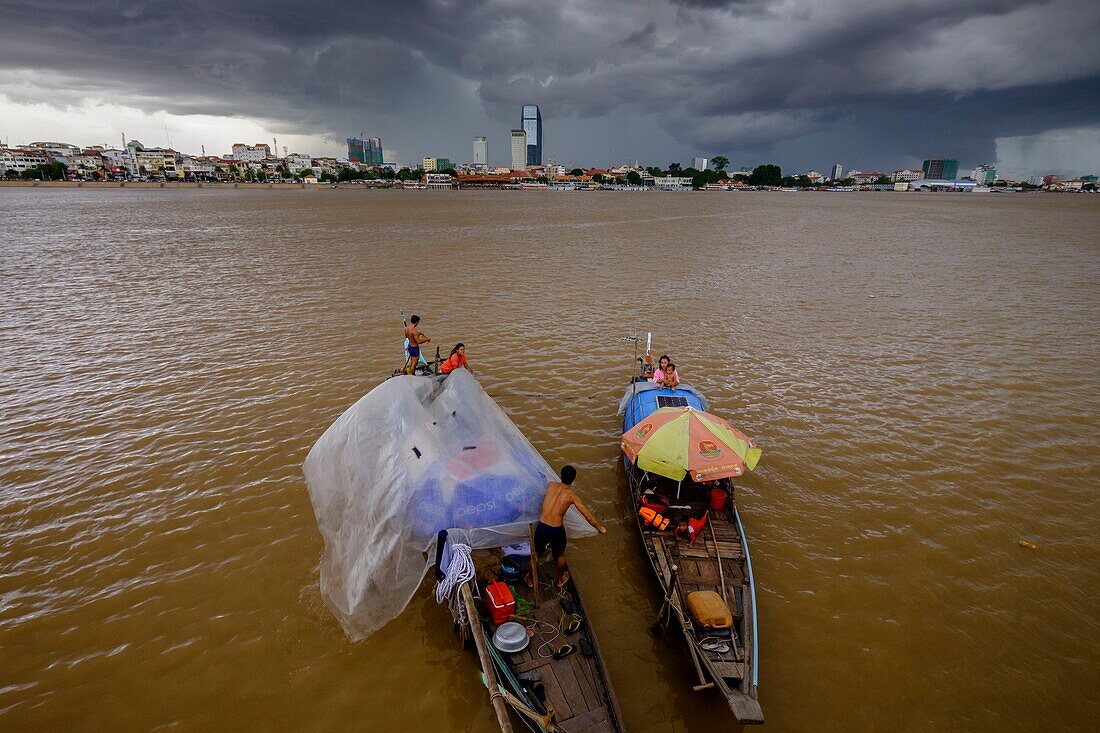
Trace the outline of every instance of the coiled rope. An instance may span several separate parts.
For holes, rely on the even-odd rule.
[[[475,568],[472,558],[472,551],[469,545],[458,543],[450,545],[450,561],[443,578],[437,582],[435,594],[437,603],[442,604],[446,601],[450,601],[451,609],[457,623],[465,624],[465,608],[454,591],[464,583],[472,580],[475,576]]]

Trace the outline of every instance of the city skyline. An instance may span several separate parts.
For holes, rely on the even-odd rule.
[[[429,155],[467,161],[473,135],[489,138],[492,165],[506,164],[509,138],[523,104],[538,105],[551,138],[538,141],[544,159],[587,165],[615,164],[636,159],[660,165],[723,154],[734,167],[772,160],[786,169],[826,169],[837,161],[866,168],[917,167],[932,155],[961,161],[963,168],[989,162],[1007,174],[1082,173],[1100,168],[1100,64],[1091,43],[1100,27],[1100,5],[1069,2],[876,3],[872,12],[856,1],[797,7],[767,0],[727,2],[577,3],[566,8],[501,4],[490,1],[479,5],[411,3],[379,9],[318,3],[306,14],[247,3],[61,8],[25,1],[6,7],[0,43],[0,138],[15,144],[45,139],[117,145],[121,131],[150,145],[227,150],[233,142],[279,139],[280,146],[317,155],[346,155],[346,140],[364,130],[387,141],[386,158],[412,162]]]

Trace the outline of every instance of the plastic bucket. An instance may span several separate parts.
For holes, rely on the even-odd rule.
[[[724,489],[716,488],[711,491],[710,496],[710,509],[717,512],[724,510],[728,498],[728,494]]]

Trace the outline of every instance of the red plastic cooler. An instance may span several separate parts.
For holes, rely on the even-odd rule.
[[[510,615],[515,614],[515,600],[509,588],[505,583],[497,581],[490,584],[485,588],[485,602],[494,624],[498,626],[506,621]]]

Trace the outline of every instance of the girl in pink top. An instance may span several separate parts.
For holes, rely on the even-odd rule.
[[[660,384],[665,376],[665,371],[670,361],[669,355],[662,355],[658,361],[658,365],[652,376],[652,381],[655,383]]]

